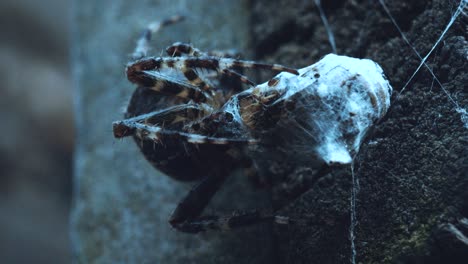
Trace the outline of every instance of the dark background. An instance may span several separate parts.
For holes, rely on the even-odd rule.
[[[0,263],[66,263],[70,261],[70,245],[68,233],[68,219],[71,197],[72,158],[74,141],[72,90],[69,60],[69,32],[70,10],[69,1],[55,0],[36,1],[32,0],[2,0],[0,4],[0,117],[2,134],[0,138]]]

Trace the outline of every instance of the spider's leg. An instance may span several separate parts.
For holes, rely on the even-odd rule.
[[[165,74],[155,70],[147,70],[135,71],[135,69],[130,66],[127,69],[127,77],[131,82],[135,83],[140,86],[146,87],[153,90],[163,94],[176,96],[185,99],[190,99],[196,102],[206,102],[212,100],[211,95],[205,92],[198,87],[180,78]]]
[[[196,73],[194,69],[186,67],[185,67],[181,69],[183,74],[191,84],[201,88],[204,91],[210,91],[214,89],[209,85]]]
[[[243,83],[244,83],[250,86],[255,86],[256,84],[250,80],[245,76],[232,70],[228,69],[224,69],[222,72],[228,76],[234,77],[236,78]]]
[[[182,232],[189,233],[196,233],[205,232],[210,230],[217,231],[229,231],[237,228],[249,226],[262,223],[274,223],[280,225],[297,225],[306,227],[313,225],[323,225],[327,222],[320,220],[316,220],[310,217],[304,218],[296,218],[274,214],[266,210],[252,210],[248,211],[235,211],[229,215],[218,216],[218,215],[201,216],[193,218],[181,218],[175,221],[171,215],[169,222],[173,227]],[[188,216],[193,211],[189,210],[187,214]],[[189,194],[189,195],[195,190],[192,189]]]
[[[193,104],[186,104],[182,105],[178,105],[169,107],[160,111],[156,111],[141,115],[131,118],[119,121],[113,122],[113,130],[115,138],[120,138],[133,135],[137,129],[130,125],[136,123],[140,123],[144,124],[151,125],[163,126],[168,124],[172,124],[189,120],[193,120],[202,117],[206,112],[207,106],[203,105]]]
[[[172,221],[172,217],[170,220],[170,223],[173,227],[182,232],[191,233],[196,233],[203,232],[211,230],[222,231],[227,231],[235,229],[240,227],[249,226],[256,224],[268,222],[273,222],[276,218],[273,214],[269,213],[264,213],[260,211],[256,210],[245,212],[234,212],[230,215],[220,216],[213,215],[211,216],[202,216],[192,219],[188,219],[184,221],[178,222]]]
[[[222,231],[226,231],[241,227],[267,222],[281,224],[300,224],[307,225],[313,222],[306,219],[295,219],[288,217],[276,215],[267,210],[236,211],[229,215],[220,216],[216,215],[200,216],[207,205],[217,191],[222,185],[229,174],[213,174],[205,178],[191,189],[189,193],[180,201],[170,218],[169,222],[173,227],[182,232],[191,233],[197,233],[211,230]]]
[[[224,182],[229,174],[227,173],[215,173],[205,178],[191,189],[190,191],[179,203],[169,219],[169,223],[175,228],[180,231],[190,233],[196,233],[211,230],[227,230],[243,226],[250,225],[261,222],[269,221],[273,220],[273,215],[256,211],[237,213],[227,216],[200,216],[202,212],[214,195]]]
[[[228,173],[214,173],[207,177],[206,177],[192,188],[189,192],[178,204],[176,208],[172,214],[169,220],[172,226],[176,228],[188,220],[197,218],[202,212],[216,192],[217,192],[228,176]]]
[[[187,43],[177,42],[176,42],[167,48],[166,47],[166,52],[169,56],[174,57],[179,57],[183,55],[188,56],[198,57],[205,56],[210,56],[226,58],[237,58],[241,55],[238,51],[234,50],[219,51],[219,50],[204,52],[196,48],[192,45]]]
[[[156,34],[160,29],[164,27],[178,22],[183,20],[184,18],[183,16],[177,15],[164,20],[155,22],[148,25],[148,26],[144,31],[139,39],[138,39],[136,47],[132,55],[132,58],[136,60],[146,56],[149,49],[149,43],[153,34]]]
[[[174,57],[179,57],[183,55],[190,56],[198,57],[201,56],[205,56],[208,54],[192,46],[191,44],[179,42],[175,42],[170,46],[166,48],[166,52],[169,56]]]
[[[195,71],[193,68],[185,67],[184,66],[181,70],[189,82],[194,85],[201,88],[203,91],[207,92],[213,90],[213,88],[204,81],[202,79]],[[256,85],[245,76],[234,71],[230,69],[224,69],[220,72],[230,77],[237,79],[241,82],[246,84],[250,86]]]
[[[203,56],[201,57],[168,57],[148,58],[143,61],[147,61],[153,64],[157,67],[162,69],[165,68],[176,68],[180,69],[189,68],[199,68],[211,70],[219,72],[225,69],[239,68],[252,69],[262,69],[275,71],[280,72],[288,72],[297,75],[300,73],[295,69],[277,64],[267,64],[255,62],[254,61],[238,60],[230,58],[222,58],[211,56]]]
[[[205,56],[201,57],[159,57],[145,58],[135,62],[127,66],[127,75],[129,80],[134,82],[135,76],[144,71],[151,71],[165,69],[176,69],[180,70],[191,84],[200,88],[205,91],[209,90],[212,88],[204,82],[193,69],[205,69],[227,74],[239,78],[240,81],[251,83],[247,78],[240,74],[235,74],[230,69],[241,69],[245,68],[260,69],[265,69],[275,71],[292,73],[297,75],[299,71],[277,64],[265,64],[252,61],[237,60],[229,58],[220,58],[209,56]]]
[[[260,63],[253,61],[238,60],[229,58],[219,58],[218,60],[217,58],[218,67],[221,70],[226,69],[237,68],[254,69],[258,69],[269,70],[279,72],[288,72],[297,75],[299,74],[297,70],[292,68],[287,67],[279,64],[270,64]],[[212,57],[208,57],[209,61],[214,59]],[[216,58],[214,58],[215,62]]]
[[[187,68],[190,69],[198,69],[196,68],[211,70],[221,72],[226,69],[231,69],[236,68],[241,69],[245,68],[250,69],[263,69],[281,72],[288,72],[297,75],[299,74],[297,70],[277,64],[269,64],[259,63],[252,61],[239,60],[228,58],[221,58],[210,56],[203,56],[201,57],[150,57],[139,60],[131,64],[127,67],[127,71],[136,72],[140,72],[146,70],[171,69],[172,68],[179,69],[182,71]]]
[[[239,52],[235,51],[218,51],[204,52],[192,46],[191,44],[179,42],[175,42],[170,46],[166,49],[166,53],[172,57],[179,57],[183,55],[195,57],[206,56],[210,56],[230,58],[234,58],[240,56]],[[225,69],[221,72],[227,76],[233,77],[241,82],[246,84],[249,86],[254,86],[256,85],[245,76],[233,70],[229,69]],[[194,73],[188,72],[184,74],[190,77]],[[204,90],[210,89],[209,87],[205,87]]]
[[[183,198],[174,211],[169,220],[170,224],[175,228],[180,231],[188,233],[197,233],[211,230],[226,231],[241,227],[248,226],[260,223],[274,223],[282,225],[296,225],[309,226],[313,224],[318,225],[323,225],[323,220],[317,219],[313,217],[301,217],[297,218],[293,217],[277,215],[269,210],[255,210],[239,212],[234,212],[229,215],[220,216],[218,215],[211,215],[205,216],[201,215],[204,209],[214,195],[224,182],[228,174],[212,174],[193,187],[187,195]]]
[[[124,120],[114,123],[114,126],[118,126],[118,131],[130,131],[138,137],[143,140],[152,140],[156,142],[161,142],[166,138],[170,138],[184,141],[188,143],[195,144],[229,145],[238,145],[255,144],[259,142],[253,139],[247,138],[229,138],[213,137],[179,131],[173,130],[165,129],[159,126],[148,125],[133,121]]]
[[[165,87],[164,83],[160,84],[156,81],[163,81],[175,83],[177,85],[191,86],[202,91],[211,91],[213,88],[198,76],[194,69],[185,65],[182,63],[177,63],[173,61],[169,61],[167,65],[165,63],[165,58],[151,58],[149,59],[142,59],[128,65],[126,69],[127,78],[132,82],[147,87],[152,87],[151,89],[158,91],[162,89],[169,90],[173,90],[169,87]],[[183,80],[171,77],[158,71],[162,69],[178,69],[183,73],[188,82],[184,82]],[[209,96],[208,92],[205,92],[205,97]],[[183,57],[177,59],[183,59]]]
[[[208,54],[192,46],[191,44],[179,42],[175,42],[165,50],[167,54],[172,57],[179,57],[183,55],[194,57],[207,56]],[[209,85],[197,74],[195,70],[189,67],[183,67],[181,70],[189,82],[194,85],[201,88],[204,91],[209,91],[214,89]]]

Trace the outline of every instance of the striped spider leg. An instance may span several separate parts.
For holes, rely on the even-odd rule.
[[[179,42],[176,42],[167,48],[166,47],[166,52],[169,56],[174,57],[188,56],[197,57],[207,57],[207,56],[223,58],[236,58],[240,56],[240,53],[234,50],[222,51],[216,51],[204,52],[192,46],[191,44]],[[223,74],[233,77],[243,83],[248,85],[250,87],[256,84],[250,80],[245,76],[237,72],[236,70],[243,70],[239,68],[235,68],[233,69],[224,69]],[[242,91],[244,89],[233,89],[232,94]]]
[[[198,57],[207,56],[221,57],[228,58],[236,58],[240,57],[240,53],[235,50],[218,51],[220,50],[204,52],[196,48],[190,44],[181,42],[175,42],[170,46],[166,48],[166,52],[169,56],[173,57],[190,56]]]
[[[147,56],[149,48],[149,44],[153,35],[159,32],[163,28],[170,25],[177,23],[185,19],[185,17],[180,15],[176,15],[171,17],[170,17],[161,21],[157,21],[150,24],[148,26],[143,32],[138,40],[134,51],[131,56],[133,60],[136,60]]]
[[[196,69],[201,69],[213,71],[219,74],[227,74],[238,78],[243,82],[250,84],[254,84],[242,75],[234,73],[231,69],[235,68],[248,69],[256,69],[269,70],[277,72],[287,72],[298,75],[297,70],[277,64],[265,64],[252,61],[238,60],[230,58],[221,58],[210,56],[204,56],[200,57],[148,57],[137,61],[127,66],[127,76],[130,81],[138,84],[144,82],[144,78],[150,75],[150,71],[157,71],[173,69],[182,73],[188,81],[191,84],[198,87],[203,91],[213,90],[211,86],[203,86],[206,84],[201,79],[196,72]],[[152,89],[157,90],[158,83],[154,83]]]

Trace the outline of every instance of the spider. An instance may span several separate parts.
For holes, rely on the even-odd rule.
[[[324,175],[333,166],[351,163],[370,127],[384,116],[389,106],[392,89],[376,62],[329,54],[315,64],[298,70],[275,64],[265,64],[216,56],[201,51],[188,44],[177,42],[167,48],[168,57],[145,57],[150,35],[164,26],[180,21],[182,17],[174,17],[149,27],[139,42],[133,56],[136,60],[127,65],[126,72],[128,79],[139,86],[133,94],[127,109],[126,119],[113,123],[114,136],[118,138],[133,136],[147,160],[154,166],[169,176],[182,181],[200,180],[177,206],[168,222],[176,229],[183,232],[196,233],[208,230],[225,230],[267,221],[285,224],[294,221],[288,217],[278,216],[270,212],[257,210],[234,213],[228,216],[202,216],[203,210],[234,168],[244,168],[251,178],[258,180],[272,164],[281,164],[285,160],[293,161],[295,167],[305,166],[316,169],[318,175]],[[265,83],[256,85],[239,72],[244,69],[263,69],[281,72]],[[249,87],[244,90],[242,84]]]
[[[114,137],[118,138],[133,136],[147,160],[155,167],[169,176],[181,181],[200,180],[178,205],[168,221],[178,231],[194,233],[212,229],[223,229],[246,225],[254,222],[270,220],[273,215],[256,211],[234,213],[228,217],[208,216],[199,217],[203,210],[223,183],[233,168],[244,167],[251,175],[255,174],[250,157],[244,154],[244,147],[257,141],[249,137],[237,136],[244,128],[234,122],[232,114],[220,110],[232,96],[243,91],[242,83],[250,87],[255,86],[253,82],[239,72],[244,69],[261,69],[298,74],[297,70],[276,64],[266,64],[230,58],[236,55],[217,52],[205,53],[188,44],[177,42],[166,48],[167,57],[146,57],[150,36],[165,26],[181,21],[182,17],[177,16],[150,25],[139,40],[132,56],[135,60],[126,66],[127,79],[138,86],[132,96],[125,115],[127,119],[113,122]]]

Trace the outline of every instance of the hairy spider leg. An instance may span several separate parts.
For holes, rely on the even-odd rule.
[[[227,216],[218,216],[214,215],[206,216],[200,216],[204,209],[217,191],[218,191],[230,173],[224,173],[218,172],[206,177],[192,188],[190,191],[179,203],[169,219],[169,223],[177,230],[188,233],[197,233],[212,230],[227,230],[250,225],[262,222],[269,222],[275,218],[271,213],[267,213],[256,210],[248,212],[235,212]]]
[[[179,42],[175,42],[170,46],[166,48],[166,52],[169,56],[174,57],[179,57],[183,55],[190,56],[198,57],[203,56],[207,56],[208,54],[192,46],[191,44]]]
[[[194,186],[184,198],[179,203],[170,217],[169,222],[173,227],[181,231],[193,233],[200,232],[200,227],[191,226],[189,223],[197,219],[214,195],[220,188],[230,173],[219,173],[210,174]]]
[[[180,42],[176,42],[170,46],[166,50],[167,54],[173,57],[179,57],[183,55],[192,56],[194,57],[209,56],[225,57],[230,58],[234,57],[238,53],[220,52],[221,51],[213,52],[203,52],[190,44]],[[228,76],[233,77],[239,80],[243,83],[251,86],[255,86],[255,83],[251,81],[245,76],[230,69],[225,69],[221,71]],[[197,78],[193,76],[193,72],[184,73],[188,80],[191,78]],[[210,88],[209,87],[203,88],[201,89],[205,90]]]
[[[185,17],[180,15],[176,15],[164,20],[151,23],[143,33],[137,42],[137,45],[131,57],[136,60],[140,59],[146,56],[149,49],[149,43],[151,39],[152,35],[160,31],[160,29],[166,26],[174,24],[181,21],[185,19]],[[183,72],[184,74],[191,84],[201,88],[206,91],[212,89],[209,85],[200,78],[198,76],[193,70],[188,69],[187,71]],[[170,87],[165,85],[164,83],[164,79],[162,79],[163,82],[159,82],[155,84],[153,84],[152,89],[160,92],[163,88],[167,91],[171,88],[175,88],[174,86]],[[193,49],[189,52],[198,56],[201,52],[197,49]],[[184,49],[184,45],[180,45],[180,49]],[[185,96],[187,94],[183,93],[181,95]],[[190,90],[186,92],[190,94]],[[187,98],[194,99],[189,97]],[[204,101],[203,99],[200,101]]]
[[[131,118],[119,121],[113,122],[113,130],[115,138],[120,138],[130,136],[135,134],[136,129],[126,124],[140,123],[150,125],[164,126],[186,121],[187,120],[193,120],[201,117],[206,115],[207,110],[206,110],[208,106],[204,105],[192,104],[186,104],[180,105],[172,106],[162,110],[156,111],[141,115]]]
[[[156,70],[149,65],[152,61],[144,61],[138,61],[128,66],[126,71],[128,80],[142,87],[146,87],[162,94],[171,95],[185,99],[189,99],[195,102],[206,102],[211,103],[213,100],[211,95],[202,90],[198,87],[182,79],[166,74],[164,74]]]
[[[154,22],[148,25],[148,27],[144,30],[142,34],[138,40],[134,51],[132,55],[132,59],[136,60],[144,57],[147,55],[149,48],[149,43],[153,34],[155,34],[160,31],[163,27],[174,24],[183,20],[186,17],[179,15],[174,16],[170,17],[161,21]]]
[[[133,70],[132,64],[131,66],[127,67],[127,75],[129,80],[140,85],[148,87],[156,91],[164,94],[175,95],[179,97],[191,99],[197,102],[205,102],[209,94],[201,92],[197,89],[168,76],[156,73],[151,74],[147,73],[145,74],[157,78],[147,78],[144,73]],[[146,56],[149,49],[149,43],[153,34],[157,33],[163,27],[177,23],[185,19],[185,17],[180,15],[176,15],[167,19],[151,23],[143,33],[137,42],[137,45],[133,53],[132,57],[135,61]],[[205,87],[205,90],[209,90],[204,86],[209,86],[201,80],[197,79],[192,82],[196,86],[201,87]],[[193,73],[188,72],[183,75],[193,76]],[[138,64],[138,61],[133,64]]]
[[[231,72],[230,69],[235,68],[250,68],[267,69],[275,71],[283,71],[298,74],[297,70],[277,64],[266,64],[227,58],[219,58],[207,56],[208,57],[172,57],[168,58],[162,57],[154,57],[141,59],[127,66],[127,77],[130,81],[162,93],[173,94],[179,97],[192,99],[198,102],[205,102],[209,96],[208,91],[213,89],[203,81],[194,70],[197,68],[211,70],[231,75],[239,78],[240,82],[253,83],[241,75]],[[158,72],[158,70],[165,69],[175,69],[181,70],[190,84],[183,82],[183,81]]]
[[[174,57],[179,57],[183,55],[190,56],[198,57],[205,56],[210,56],[226,58],[237,58],[241,55],[238,51],[234,50],[219,50],[204,52],[196,48],[192,45],[187,43],[176,42],[167,48],[166,47],[166,52],[169,56]]]
[[[167,129],[158,126],[143,124],[139,122],[125,120],[123,121],[118,121],[116,125],[118,127],[118,131],[121,131],[125,129],[129,131],[133,129],[135,135],[139,138],[143,140],[151,140],[156,142],[160,142],[164,140],[164,138],[171,138],[185,141],[192,144],[201,144],[224,145],[238,145],[255,144],[259,142],[253,139],[247,138],[231,138],[213,137],[179,131]]]
[[[191,219],[186,219],[185,221],[177,222],[170,220],[170,224],[179,231],[189,233],[194,233],[205,232],[210,230],[223,231],[227,231],[235,229],[240,227],[249,226],[256,224],[267,222],[271,222],[275,220],[275,216],[270,213],[264,213],[260,211],[254,210],[247,212],[234,212],[230,215],[220,216],[214,215],[206,216],[202,216]]]
[[[206,93],[213,91],[213,87],[205,82],[195,71],[194,69],[186,67],[186,68],[181,69],[183,74],[190,83],[198,87],[205,92],[208,92]]]
[[[211,89],[197,74],[194,70],[198,68],[210,70],[238,77],[240,81],[248,83],[253,83],[240,74],[236,74],[230,70],[234,68],[267,69],[268,70],[283,72],[287,72],[298,75],[298,71],[278,64],[266,64],[249,61],[237,60],[229,58],[220,58],[209,56],[204,56],[202,57],[157,57],[145,58],[135,62],[127,66],[127,76],[130,81],[138,83],[137,77],[141,74],[142,71],[154,71],[164,69],[177,69],[183,72],[188,81],[193,85],[199,87],[204,91]]]
[[[211,56],[203,56],[201,57],[152,57],[143,59],[138,62],[152,64],[154,69],[174,68],[182,70],[185,68],[193,68],[191,69],[199,68],[221,72],[225,69],[239,68],[254,69],[261,69],[270,70],[278,72],[288,72],[297,75],[299,74],[297,70],[292,68],[277,64],[267,64],[250,61],[240,60],[229,58],[222,58]]]
[[[238,79],[241,82],[248,85],[249,86],[255,86],[256,84],[252,81],[250,80],[245,76],[239,73],[229,69],[225,69],[221,71],[228,76],[234,77]]]
[[[205,178],[191,189],[190,191],[179,203],[169,219],[169,223],[175,228],[180,231],[190,233],[195,233],[204,232],[209,230],[226,231],[241,227],[267,222],[283,225],[299,225],[303,226],[318,225],[323,225],[324,221],[313,217],[302,218],[302,217],[296,218],[278,215],[268,210],[235,211],[230,215],[220,216],[216,215],[200,216],[202,212],[216,192],[222,185],[229,174],[214,173]],[[331,171],[330,166],[324,165],[319,171],[314,174],[313,178],[318,178],[322,177]],[[296,199],[300,196],[298,195],[293,198]]]
[[[196,48],[189,44],[180,42],[175,42],[165,50],[167,54],[172,57],[180,57],[183,55],[194,57],[207,56],[208,54]],[[189,82],[205,91],[210,91],[214,89],[204,81],[193,69],[188,67],[181,68],[181,70]]]
[[[212,230],[215,231],[230,231],[237,228],[250,226],[262,223],[275,223],[281,225],[291,225],[309,227],[312,225],[323,225],[327,223],[323,221],[319,221],[309,218],[294,218],[287,216],[277,215],[266,210],[265,211],[259,210],[252,210],[250,211],[235,211],[230,215],[213,215],[201,216],[193,218],[189,218],[179,221],[174,221],[170,218],[169,222],[174,228],[182,232],[189,233],[198,233]]]
[[[277,215],[268,210],[235,211],[229,215],[201,215],[204,209],[217,191],[219,190],[227,178],[230,173],[214,173],[206,177],[192,188],[189,192],[178,204],[176,208],[170,217],[169,222],[174,228],[182,232],[191,233],[197,233],[211,230],[220,231],[229,231],[240,227],[249,226],[261,223],[275,223],[285,225],[294,224],[307,226],[311,224],[324,224],[310,219],[296,219],[289,217]]]
[[[203,91],[208,92],[213,90],[213,88],[200,78],[200,77],[193,69],[189,68],[185,68],[183,69],[182,70],[184,75],[190,83],[197,86],[198,87],[200,87]],[[229,69],[224,69],[220,72],[227,75],[227,76],[234,77],[237,79],[241,82],[250,86],[254,86],[256,85],[245,76]]]

